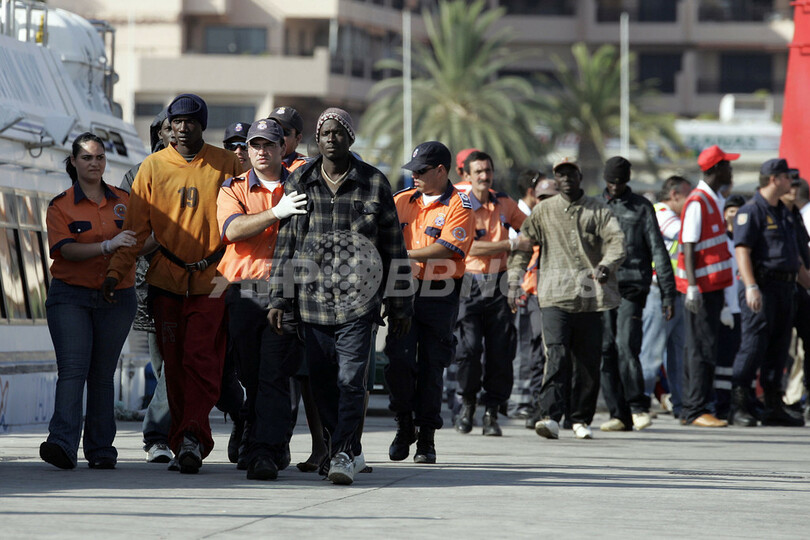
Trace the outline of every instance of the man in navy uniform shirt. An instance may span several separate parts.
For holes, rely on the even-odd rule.
[[[778,199],[791,189],[791,172],[785,159],[771,159],[762,165],[760,173],[760,187],[751,200],[738,210],[734,231],[735,251],[741,279],[739,291],[742,325],[742,342],[734,361],[732,387],[733,424],[743,426],[755,426],[757,422],[749,402],[749,392],[758,369],[765,399],[765,412],[761,420],[763,425],[804,426],[803,417],[789,413],[783,402],[782,376],[787,363],[795,306],[796,280],[806,287],[810,281],[807,268],[810,264],[810,256],[807,245],[799,242],[792,212]]]

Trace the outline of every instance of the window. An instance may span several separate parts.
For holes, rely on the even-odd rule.
[[[675,79],[676,75],[681,69],[681,62],[682,56],[678,53],[638,53],[639,79],[643,82],[654,80],[656,89],[665,94],[671,94],[675,92]]]
[[[45,210],[52,195],[1,188],[0,193],[0,316],[7,320],[33,319],[40,320],[45,319],[45,303],[50,276],[48,271],[47,240],[45,229]]]
[[[209,26],[205,30],[205,53],[210,54],[261,54],[267,52],[267,28]]]
[[[599,0],[597,10],[597,22],[618,22],[622,12],[627,12],[631,21],[648,22],[675,22],[677,18],[677,12],[678,0]]]
[[[572,0],[545,0],[539,2],[535,0],[500,0],[500,6],[505,7],[509,15],[521,14],[559,16],[571,16],[575,14],[576,10],[576,2]]]
[[[243,122],[252,123],[256,118],[256,107],[253,105],[242,105],[238,104],[232,105],[215,105],[209,104],[208,109],[208,129],[223,129],[235,122]]]
[[[164,106],[162,103],[155,103],[150,102],[146,103],[135,103],[135,116],[140,117],[148,117],[150,118],[155,116],[163,110]]]
[[[772,91],[774,86],[772,74],[772,55],[765,53],[725,53],[721,55],[719,93],[749,93],[761,90]]]
[[[756,22],[768,20],[774,13],[774,4],[773,0],[703,0],[700,4],[698,16],[700,21],[725,22],[755,21]]]

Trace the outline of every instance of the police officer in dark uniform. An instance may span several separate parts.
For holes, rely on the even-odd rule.
[[[402,167],[412,173],[415,187],[401,191],[394,196],[398,216],[416,281],[413,323],[406,334],[399,336],[388,333],[384,351],[390,360],[384,372],[390,392],[390,409],[395,413],[398,426],[397,434],[389,449],[389,458],[394,461],[401,461],[409,455],[409,447],[414,442],[418,443],[413,460],[418,463],[436,463],[434,431],[441,428],[442,372],[452,361],[456,346],[453,333],[459,308],[459,296],[465,269],[464,261],[473,241],[474,223],[471,203],[468,196],[454,188],[448,178],[451,165],[451,153],[445,145],[437,141],[429,141],[416,146],[411,160]]]
[[[791,189],[791,172],[785,159],[771,159],[762,165],[760,173],[760,187],[751,200],[739,209],[734,230],[735,252],[741,279],[739,290],[742,326],[742,341],[733,365],[732,394],[732,423],[741,426],[755,426],[757,422],[749,401],[749,392],[758,369],[765,399],[765,411],[761,419],[763,425],[800,426],[804,424],[802,417],[791,414],[783,404],[782,376],[787,363],[795,305],[796,280],[807,285],[808,276],[805,264],[809,257],[807,244],[800,245],[795,225],[795,217],[779,199]]]

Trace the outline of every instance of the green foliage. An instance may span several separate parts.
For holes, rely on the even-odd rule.
[[[585,44],[577,43],[572,48],[574,63],[573,68],[557,55],[551,57],[556,69],[556,82],[544,76],[539,77],[540,82],[548,91],[538,95],[535,104],[539,120],[551,131],[553,143],[569,133],[579,137],[578,158],[586,181],[592,182],[601,178],[601,168],[605,158],[605,143],[608,138],[620,136],[620,57],[614,46],[604,45],[591,53]],[[660,152],[673,161],[682,149],[682,143],[674,128],[674,116],[660,113],[652,114],[642,111],[639,106],[640,102],[655,95],[652,85],[640,85],[631,79],[630,120],[630,142],[644,152],[653,171],[658,172],[654,155]],[[631,72],[635,58],[631,55]]]
[[[500,167],[525,166],[538,161],[541,155],[540,144],[532,130],[532,112],[529,101],[533,93],[532,85],[524,79],[512,76],[498,77],[499,72],[510,67],[524,56],[509,49],[510,29],[494,30],[493,26],[504,15],[505,9],[486,10],[484,0],[472,2],[457,1],[440,1],[436,17],[426,10],[423,16],[429,43],[414,43],[412,57],[412,109],[414,145],[429,140],[440,140],[454,153],[467,147],[477,147],[490,153]],[[401,162],[403,150],[403,80],[402,76],[387,79],[375,84],[369,95],[371,103],[362,119],[361,130],[371,141],[372,145],[384,145],[381,149],[383,160],[396,165]],[[403,71],[402,59],[388,59],[378,63],[376,68]]]

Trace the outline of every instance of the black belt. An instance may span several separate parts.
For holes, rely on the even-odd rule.
[[[220,250],[205,258],[193,263],[187,263],[163,246],[160,244],[159,249],[162,254],[173,263],[189,272],[202,271],[212,264],[217,263],[224,256],[224,250]]]
[[[760,279],[783,282],[793,283],[797,281],[797,273],[793,272],[784,272],[760,268],[755,269],[755,278]]]

